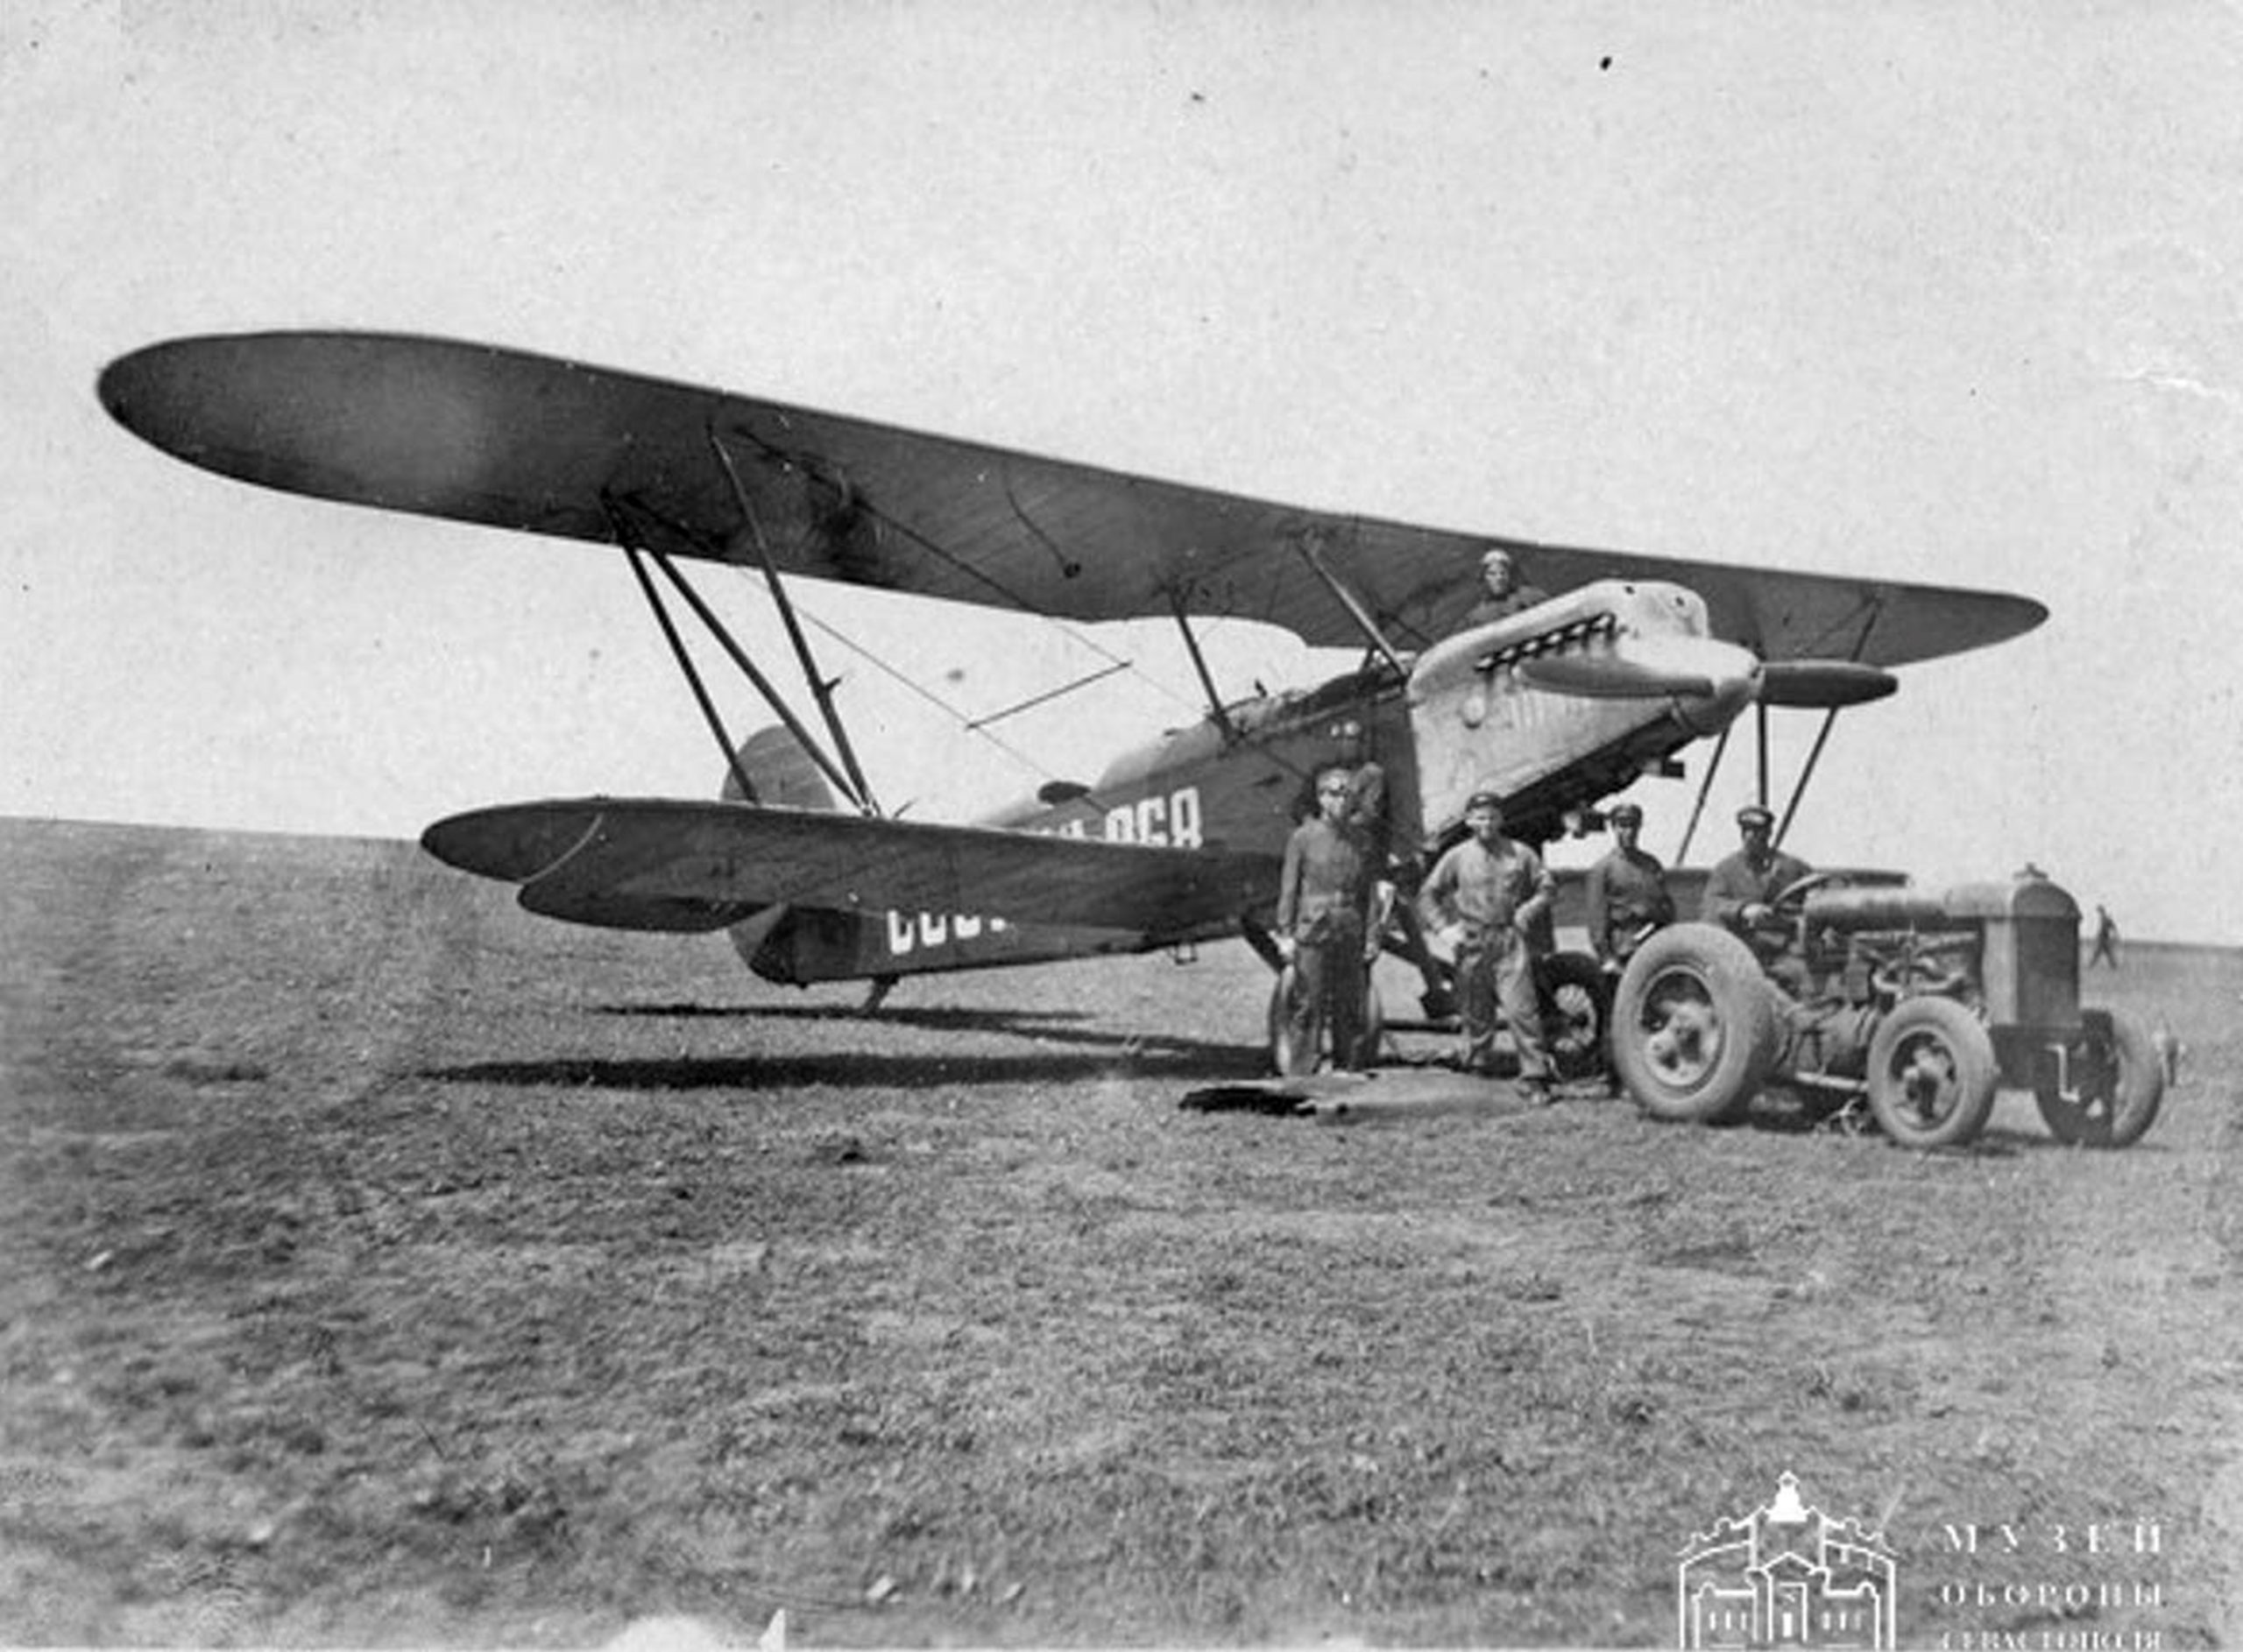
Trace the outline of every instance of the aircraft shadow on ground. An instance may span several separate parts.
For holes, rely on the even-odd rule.
[[[780,1091],[822,1086],[911,1091],[980,1084],[1091,1083],[1118,1077],[1187,1082],[1249,1077],[1262,1071],[1264,1056],[1255,1048],[1185,1040],[1109,1038],[1072,1040],[1089,1048],[1015,1054],[849,1052],[658,1058],[557,1057],[527,1061],[473,1063],[422,1069],[421,1077],[448,1084],[644,1091]]]
[[[1079,1010],[970,1009],[942,1006],[867,1009],[860,1006],[838,1005],[736,1006],[676,1002],[662,1004],[614,1004],[594,1006],[593,1013],[626,1018],[761,1020],[861,1021],[938,1030],[1019,1032],[1051,1037],[1054,1027],[1093,1020],[1092,1013]]]

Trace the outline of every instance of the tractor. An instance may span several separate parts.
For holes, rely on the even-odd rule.
[[[1800,879],[1779,895],[1758,950],[1723,927],[1689,921],[1658,932],[1638,950],[1614,989],[1608,1032],[1613,1069],[1645,1112],[1664,1120],[1730,1122],[1741,1118],[1765,1084],[1787,1085],[1813,1108],[1857,1119],[1864,1105],[1889,1140],[1917,1148],[1969,1143],[1986,1126],[1999,1084],[2031,1091],[2048,1130],[2063,1143],[2123,1148],[2148,1130],[2162,1105],[2165,1077],[2160,1054],[2141,1022],[2126,1012],[2080,1006],[2079,907],[2063,887],[2031,871],[2007,884],[1967,883],[1935,893],[1891,873],[1823,872]]]

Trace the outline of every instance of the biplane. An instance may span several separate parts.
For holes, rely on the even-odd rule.
[[[756,974],[779,983],[867,980],[877,995],[898,977],[1245,939],[1276,965],[1269,929],[1283,851],[1310,777],[1347,726],[1361,731],[1388,778],[1389,835],[1400,872],[1456,836],[1468,794],[1489,786],[1504,796],[1507,830],[1534,843],[1596,824],[1598,801],[1711,738],[1700,806],[1738,717],[1757,717],[1765,802],[1770,708],[1818,710],[1825,718],[1791,797],[1794,808],[1839,710],[1893,692],[1895,667],[2001,641],[2039,625],[2047,610],[2016,595],[1571,547],[1279,504],[516,350],[421,336],[286,331],[181,339],[137,350],[106,369],[98,392],[114,418],[158,448],[221,475],[301,494],[597,544],[627,561],[724,759],[723,793],[710,800],[595,796],[499,804],[435,822],[421,841],[451,866],[519,885],[521,906],[555,920],[643,931],[726,932]],[[1199,719],[976,824],[896,818],[882,812],[789,591],[810,579],[1072,621],[1164,618],[1179,627],[1207,702]],[[1222,615],[1284,626],[1312,646],[1361,649],[1358,667],[1317,685],[1237,698],[1220,692],[1194,626]],[[743,568],[768,585],[804,687],[792,699],[736,639],[686,569],[708,563]],[[679,625],[690,612],[769,704],[778,724],[736,744]],[[1471,624],[1482,554],[1500,547],[1546,598],[1525,611]]]

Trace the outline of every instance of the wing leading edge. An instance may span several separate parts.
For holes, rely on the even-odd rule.
[[[1212,849],[1183,849],[713,801],[592,798],[504,805],[451,816],[428,828],[421,843],[432,855],[461,870],[521,885],[520,904],[541,915],[608,928],[690,933],[722,928],[774,904],[843,911],[963,913],[1024,923],[1077,925],[1165,935],[1235,919],[1275,898],[1278,865],[1272,858]]]
[[[1772,660],[1836,656],[1889,667],[1996,643],[2038,625],[2046,608],[2016,595],[1552,546],[1288,506],[515,350],[413,335],[287,331],[173,340],[121,357],[103,374],[99,393],[113,417],[155,446],[208,469],[281,491],[545,534],[609,541],[611,502],[620,502],[646,540],[678,555],[745,561],[758,533],[787,572],[1083,621],[1214,612],[1277,624],[1317,646],[1355,645],[1361,633],[1299,548],[1311,544],[1398,636],[1420,643],[1454,630],[1474,596],[1477,554],[1490,543],[1511,547],[1527,579],[1553,593],[1603,577],[1672,579],[1706,597],[1716,633]]]

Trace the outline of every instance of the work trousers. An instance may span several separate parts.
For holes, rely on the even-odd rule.
[[[1456,963],[1461,1035],[1460,1065],[1466,1070],[1485,1072],[1493,1070],[1495,1040],[1499,1023],[1510,1034],[1518,1055],[1519,1077],[1530,1083],[1547,1082],[1552,1071],[1546,1047],[1531,952],[1515,931],[1469,937],[1458,952]]]
[[[1289,1008],[1294,1048],[1304,1061],[1313,1063],[1326,1029],[1329,1029],[1333,1067],[1354,1070],[1363,1064],[1368,970],[1361,930],[1316,941],[1298,941],[1292,961],[1297,982]]]

